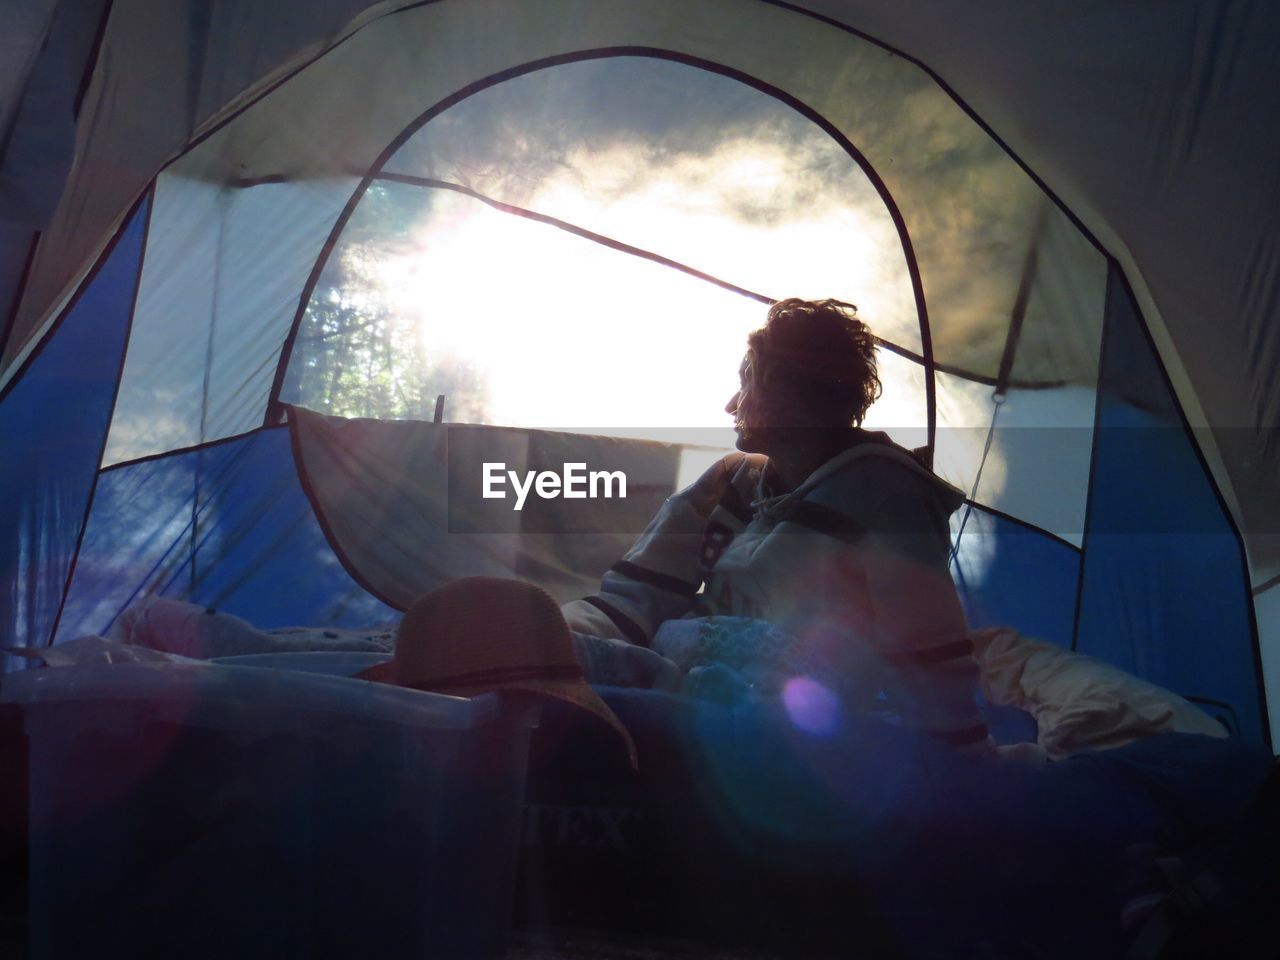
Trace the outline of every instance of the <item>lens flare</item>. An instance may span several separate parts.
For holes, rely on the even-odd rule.
[[[833,733],[840,724],[840,704],[837,695],[814,679],[802,676],[792,678],[785,683],[782,692],[782,701],[789,717],[795,726],[807,733],[823,736]]]

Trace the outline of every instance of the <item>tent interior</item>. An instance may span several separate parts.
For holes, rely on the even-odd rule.
[[[156,596],[222,610],[261,628],[361,629],[393,623],[412,599],[458,577],[479,574],[530,579],[565,601],[588,594],[661,503],[734,445],[723,401],[734,392],[745,338],[779,297],[832,297],[855,304],[877,339],[883,394],[865,425],[926,452],[937,474],[967,494],[952,522],[951,570],[971,627],[1004,627],[1101,660],[1194,702],[1242,742],[1269,751],[1280,729],[1280,341],[1273,322],[1280,293],[1280,154],[1277,8],[1260,2],[1135,5],[876,3],[865,0],[589,0],[263,4],[190,0],[44,0],[11,15],[0,103],[0,306],[4,313],[0,483],[0,615],[6,648],[38,649],[109,631],[129,607]],[[624,463],[636,494],[596,530],[550,508],[470,526],[460,471],[492,456],[532,470],[572,459]],[[10,675],[33,662],[12,654]]]

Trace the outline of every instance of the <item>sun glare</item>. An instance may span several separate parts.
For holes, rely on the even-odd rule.
[[[439,206],[468,208],[466,219],[432,217],[419,235],[413,251],[383,264],[382,277],[403,314],[413,316],[424,346],[433,352],[475,365],[488,380],[491,417],[495,423],[556,429],[713,428],[728,425],[722,406],[736,387],[737,365],[748,331],[759,323],[763,307],[664,267],[620,254],[563,232],[491,210],[469,198],[444,193]]]
[[[749,333],[763,324],[769,299],[833,297],[853,304],[877,336],[915,355],[922,352],[919,318],[900,237],[884,201],[854,158],[823,130],[789,107],[729,79],[680,65],[620,58],[541,71],[488,88],[445,112],[408,138],[383,169],[402,181],[379,180],[361,203],[330,279],[342,303],[317,315],[308,366],[299,365],[300,392],[334,413],[351,408],[364,381],[378,394],[361,415],[424,416],[443,391],[445,419],[660,440],[685,445],[687,470],[735,440],[725,405],[738,386],[738,367]],[[926,408],[922,365],[881,349],[882,396],[865,423],[912,447],[925,443]],[[485,200],[524,209],[573,229],[497,208]]]
[[[376,265],[376,278],[394,311],[413,322],[425,351],[476,367],[486,380],[491,421],[500,424],[632,436],[725,448],[733,438],[724,404],[737,387],[737,371],[747,334],[764,322],[765,305],[673,269],[537,222],[502,212],[463,194],[437,189],[409,245]],[[905,272],[896,246],[885,252],[875,226],[860,210],[839,206],[808,210],[773,224],[735,213],[734,199],[777,187],[786,177],[785,154],[767,144],[754,153],[740,142],[713,154],[682,162],[648,177],[633,175],[637,160],[614,151],[577,157],[572,172],[546,180],[529,207],[660,253],[699,269],[747,272],[757,263],[775,289],[760,291],[775,296],[837,296],[856,301],[875,330],[878,309],[901,316]],[[919,367],[882,350],[883,396],[867,425],[899,430],[922,427],[925,419]]]

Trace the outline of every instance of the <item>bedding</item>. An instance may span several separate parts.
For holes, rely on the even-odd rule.
[[[1228,736],[1224,727],[1193,704],[1174,693],[1103,662],[1018,633],[1011,628],[973,629],[969,634],[981,672],[980,690],[989,707],[1023,710],[1034,719],[1037,743],[1048,759],[1060,759],[1084,750],[1111,749],[1164,733],[1187,733],[1219,738]],[[867,693],[856,689],[856,679],[835,674],[779,628],[767,622],[740,617],[704,617],[669,621],[661,625],[654,639],[654,651],[674,663],[685,677],[684,691],[724,702],[750,694],[777,696],[791,678],[803,677],[817,681],[845,702],[856,702]],[[1003,753],[1030,760],[1039,755],[1025,747]]]
[[[988,705],[1024,711],[1034,719],[1039,747],[1053,760],[1087,750],[1111,749],[1164,733],[1184,733],[1224,739],[1228,731],[1198,707],[1174,693],[1103,662],[1002,627],[969,631],[981,672],[981,692]],[[856,689],[856,679],[837,674],[774,624],[749,618],[721,616],[668,620],[658,628],[652,649],[575,632],[574,645],[589,681],[599,685],[680,691],[699,698],[729,703],[748,698],[777,697],[794,677],[814,681],[843,702],[865,702],[867,692]],[[395,623],[360,629],[293,627],[262,630],[235,616],[182,601],[151,596],[126,610],[111,628],[109,638],[130,645],[195,658],[306,651],[390,652],[394,649]],[[880,712],[892,720],[890,703]]]
[[[872,923],[898,948],[884,956],[1105,957],[1122,955],[1120,914],[1130,895],[1123,872],[1127,850],[1138,843],[1181,852],[1231,827],[1252,807],[1270,768],[1270,756],[1240,741],[1169,732],[1105,751],[1083,750],[1052,764],[995,763],[960,753],[919,734],[869,716],[847,715],[836,728],[815,733],[798,726],[779,702],[748,699],[726,704],[650,690],[602,689],[600,694],[634,734],[641,768],[632,772],[605,748],[600,731],[553,707],[545,711],[531,749],[524,905],[536,915],[626,923],[642,901],[647,922],[685,924],[712,937],[737,936],[749,942],[783,931],[788,949],[802,936],[835,937],[840,948],[821,955],[860,956]],[[607,819],[618,828],[593,845],[589,825]]]
[[[1054,760],[1088,749],[1111,749],[1164,733],[1196,734],[1221,739],[1229,734],[1222,725],[1181,696],[1091,657],[1069,651],[1045,641],[1024,637],[1008,627],[970,631],[981,670],[981,691],[990,703],[1022,708],[1034,716],[1039,730],[1038,742]]]
[[[1039,746],[1061,761],[1037,767],[972,759],[875,716],[846,715],[830,730],[805,729],[776,695],[790,677],[814,674],[839,687],[778,630],[765,622],[722,617],[668,622],[660,629],[653,650],[577,634],[574,641],[590,675],[645,687],[680,688],[686,696],[636,688],[601,691],[641,744],[641,778],[611,769],[609,753],[580,742],[573,720],[548,724],[533,754],[557,759],[531,768],[530,794],[539,817],[563,810],[577,817],[600,802],[601,783],[616,793],[605,813],[636,810],[652,835],[678,840],[687,884],[670,892],[678,898],[714,890],[716,902],[736,905],[731,922],[745,926],[779,906],[759,893],[807,883],[788,917],[798,923],[813,920],[813,884],[829,879],[832,916],[848,910],[840,890],[861,890],[862,903],[908,952],[926,956],[960,942],[972,956],[991,944],[1033,946],[1042,957],[1109,955],[1116,950],[1121,891],[1111,889],[1126,849],[1136,843],[1182,851],[1227,827],[1251,807],[1270,769],[1271,757],[1225,735],[1215,721],[1178,696],[1107,665],[1005,629],[971,631],[982,674],[982,692],[991,704],[1028,710],[1039,724]],[[209,657],[302,650],[387,651],[395,640],[393,624],[363,631],[296,628],[261,631],[235,616],[176,601],[150,597],[118,618],[112,640],[188,656]],[[599,870],[662,876],[670,861],[641,862],[652,845],[648,841],[591,862]],[[539,847],[540,870],[579,875],[582,862]]]
[[[124,643],[194,658],[208,659],[246,654],[312,651],[390,652],[394,646],[395,624],[386,624],[359,630],[328,628],[295,627],[261,630],[233,615],[190,603],[152,596],[130,607],[119,616],[109,631],[108,638]]]

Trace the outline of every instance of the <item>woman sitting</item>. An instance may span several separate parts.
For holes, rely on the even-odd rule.
[[[670,497],[625,557],[606,572],[599,592],[562,608],[573,630],[649,648],[662,623],[693,614],[752,618],[776,625],[785,648],[772,652],[809,676],[823,681],[855,709],[870,710],[888,703],[906,725],[966,751],[988,752],[992,744],[975,701],[978,673],[961,606],[948,570],[950,516],[963,501],[963,494],[934,475],[919,456],[859,426],[880,391],[873,336],[848,304],[787,299],[772,306],[765,326],[751,334],[740,370],[740,387],[725,408],[734,418],[740,452],[724,457],[688,488]]]

